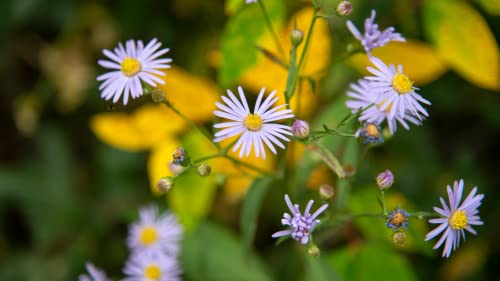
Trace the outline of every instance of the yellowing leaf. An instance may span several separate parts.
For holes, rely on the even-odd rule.
[[[257,93],[264,85],[269,91],[277,89],[279,98],[278,104],[284,104],[284,93],[288,74],[286,69],[271,61],[263,55],[259,54],[257,64],[244,73],[241,79],[241,83],[246,87]],[[309,50],[301,70],[301,75],[306,76],[311,76],[314,80],[319,80],[321,71],[327,67],[330,61],[331,40],[327,23],[320,19],[318,19],[313,30],[312,39],[309,46]],[[301,116],[311,114],[313,111],[318,99],[313,93],[307,80],[303,80],[298,86],[297,91],[290,103],[295,112],[300,112]],[[305,38],[313,15],[313,10],[309,8],[300,11],[292,17],[287,27],[280,35],[280,40],[285,50],[290,50],[291,46],[290,39],[290,34],[296,20],[297,28],[305,31]],[[274,43],[268,35],[259,40],[258,45],[276,54],[278,54]],[[299,57],[304,45],[304,42],[298,50]],[[300,103],[300,109],[296,106]]]
[[[500,67],[498,46],[493,35],[488,26],[480,14],[464,1],[426,1],[424,13],[424,20],[426,31],[429,37],[434,43],[438,52],[441,56],[451,67],[454,70],[470,82],[480,87],[487,89],[500,89]]]
[[[409,40],[406,42],[392,42],[383,47],[377,48],[372,51],[372,55],[379,58],[387,64],[391,63],[395,65],[402,64],[403,66],[403,71],[418,85],[422,85],[433,81],[443,74],[447,69],[446,65],[437,52],[433,50],[431,46],[425,43],[414,40]],[[350,59],[349,63],[360,72],[366,75],[370,74],[365,68],[371,64],[366,54],[357,54]]]
[[[161,192],[157,189],[156,185],[159,180],[163,177],[168,176],[174,176],[174,173],[170,170],[169,166],[173,160],[172,155],[176,148],[181,146],[179,140],[172,138],[164,138],[159,142],[153,147],[149,156],[148,163],[148,171],[151,190],[155,194],[161,194]]]
[[[103,142],[120,149],[131,151],[136,151],[148,149],[169,135],[177,133],[183,130],[188,125],[164,105],[148,105],[140,108],[131,114],[123,113],[102,113],[91,117],[90,126],[95,135]]]
[[[195,122],[201,122],[208,121],[213,119],[213,112],[215,108],[215,103],[219,98],[221,92],[213,82],[207,79],[193,75],[175,66],[166,71],[165,81],[165,85],[159,85],[158,88],[164,91],[168,100],[182,113]]]

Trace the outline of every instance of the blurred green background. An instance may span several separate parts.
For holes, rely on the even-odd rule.
[[[125,107],[100,100],[95,78],[102,71],[95,62],[102,57],[101,51],[129,38],[148,40],[156,36],[168,48],[175,64],[195,74],[217,81],[217,69],[212,61],[220,46],[226,22],[231,18],[223,1],[180,0],[174,1],[111,1],[2,0],[0,4],[2,15],[0,19],[0,116],[2,124],[0,145],[0,280],[76,280],[87,260],[104,269],[115,279],[121,276],[122,265],[128,255],[125,244],[128,224],[136,219],[137,208],[152,201],[164,206],[164,198],[154,197],[150,192],[146,166],[147,152],[133,153],[113,148],[99,141],[89,127],[89,119],[96,113],[129,111],[150,100],[142,98]],[[241,203],[227,203],[218,195],[206,220],[196,229],[186,235],[181,261],[187,280],[498,280],[497,270],[500,265],[499,225],[500,209],[496,203],[500,199],[499,184],[500,100],[499,91],[473,83],[451,68],[421,86],[420,93],[432,102],[429,118],[422,127],[412,127],[410,131],[400,130],[382,146],[372,149],[364,157],[351,184],[357,187],[349,206],[354,212],[376,207],[373,180],[377,173],[389,168],[395,173],[395,186],[411,211],[429,210],[439,202],[438,196],[445,196],[445,185],[464,177],[467,192],[475,185],[486,195],[479,213],[486,225],[476,228],[478,236],[467,235],[467,239],[448,261],[440,258],[441,251],[431,251],[432,243],[412,242],[408,251],[378,241],[391,239],[388,229],[367,219],[341,225],[331,234],[323,234],[321,259],[312,259],[292,240],[275,247],[270,235],[281,228],[279,220],[285,208],[281,191],[268,195],[262,210],[251,257],[242,255],[238,221]],[[372,8],[377,10],[377,22],[383,27],[394,25],[404,36],[430,44],[429,21],[425,19],[425,0],[379,0],[375,1],[353,1],[354,11],[350,17],[359,27]],[[355,67],[340,64],[331,67],[317,91],[332,103],[344,96],[349,83],[360,76]],[[500,36],[499,1],[474,1],[444,0],[448,2],[463,2],[482,18],[493,34],[497,47]],[[333,40],[332,57],[338,56],[352,39],[345,29],[345,19],[330,15],[327,19]],[[285,0],[283,16],[290,16],[310,2]],[[324,1],[324,12],[332,14],[338,1]],[[457,24],[457,32],[464,32],[464,41],[476,40]],[[483,49],[469,49],[479,57]],[[327,117],[330,104],[321,108]],[[417,237],[423,237],[426,229],[421,229]],[[457,15],[457,22],[468,22]]]

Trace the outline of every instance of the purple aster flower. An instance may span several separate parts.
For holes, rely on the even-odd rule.
[[[254,3],[258,1],[256,0],[245,0],[246,4]]]
[[[389,170],[387,168],[387,170],[379,174],[376,178],[376,182],[379,187],[383,190],[387,189],[391,187],[394,181],[394,177],[393,173]]]
[[[399,207],[398,208],[394,210],[389,213],[387,218],[386,225],[387,227],[392,229],[395,231],[401,227],[402,227],[406,230],[408,226],[408,219],[411,215],[404,210]]]
[[[416,125],[422,125],[421,121],[414,117],[413,112],[407,111],[403,117],[396,115],[389,119],[391,106],[387,106],[382,109],[382,106],[385,105],[383,101],[381,102],[378,101],[381,95],[371,84],[371,82],[365,79],[361,79],[356,83],[350,84],[351,90],[347,92],[347,95],[353,99],[346,101],[346,106],[355,112],[362,108],[366,108],[361,114],[358,120],[364,122],[379,124],[386,120],[390,133],[393,134],[397,131],[397,123],[401,124],[405,129],[410,130],[407,121]]]
[[[447,189],[449,204],[449,208],[444,199],[440,196],[440,201],[442,205],[442,209],[434,206],[434,210],[442,216],[442,218],[430,219],[428,223],[436,224],[440,224],[426,235],[425,241],[432,239],[444,231],[441,237],[432,249],[438,249],[445,241],[442,257],[448,258],[453,250],[454,251],[459,247],[461,238],[465,239],[465,230],[475,235],[476,231],[471,227],[474,225],[483,225],[483,221],[480,220],[478,209],[485,194],[480,194],[476,195],[477,191],[477,187],[473,188],[464,201],[460,204],[462,197],[464,183],[462,179],[458,182],[455,180],[453,190],[448,184]]]
[[[85,275],[85,274],[80,275],[78,280],[81,281],[112,281],[106,276],[105,272],[96,267],[92,264],[92,263],[88,262],[86,264],[86,268],[89,275]]]
[[[391,41],[395,41],[406,42],[405,38],[399,33],[395,32],[395,27],[389,27],[385,29],[385,30],[381,32],[378,27],[374,22],[376,14],[375,10],[372,10],[370,18],[365,19],[364,32],[363,36],[360,32],[351,21],[347,21],[347,26],[350,31],[357,40],[359,40],[368,55],[370,55],[370,51],[375,48],[380,47],[385,45]]]
[[[179,263],[175,257],[166,255],[163,253],[158,253],[138,252],[131,255],[125,264],[123,271],[126,276],[122,281],[180,281],[182,272]]]
[[[285,194],[285,200],[288,207],[292,214],[284,213],[283,217],[281,221],[282,225],[287,225],[291,227],[291,229],[279,231],[273,234],[272,237],[275,238],[290,235],[294,240],[299,241],[304,245],[308,244],[309,240],[309,236],[315,227],[321,220],[315,219],[328,208],[328,204],[324,204],[317,210],[311,215],[310,210],[314,202],[313,199],[309,201],[306,207],[303,216],[299,209],[299,205],[297,204],[294,205],[287,194]]]

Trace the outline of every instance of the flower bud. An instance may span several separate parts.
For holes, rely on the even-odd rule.
[[[320,256],[320,250],[317,246],[313,245],[308,248],[308,254],[311,256],[316,257]]]
[[[176,148],[176,149],[173,154],[173,163],[177,165],[185,166],[189,165],[189,157],[183,148]]]
[[[173,161],[168,164],[168,165],[169,170],[175,175],[177,175],[185,168],[179,165],[176,165]]]
[[[151,92],[151,96],[154,102],[156,103],[160,103],[166,100],[165,93],[164,91],[159,89],[156,89]]]
[[[378,175],[376,179],[376,182],[380,189],[383,190],[387,189],[391,187],[394,181],[394,177],[391,171],[390,170],[386,170]]]
[[[211,171],[211,167],[208,164],[204,163],[202,164],[198,167],[198,172],[200,176],[206,176],[210,175]]]
[[[322,198],[327,199],[329,199],[333,197],[335,193],[334,189],[331,185],[327,184],[322,184],[319,188],[319,194]]]
[[[353,176],[356,172],[356,168],[351,164],[346,164],[344,167],[344,172],[347,177],[349,177]]]
[[[403,231],[399,231],[394,233],[392,239],[393,237],[393,242],[398,246],[404,246],[404,245],[407,240],[407,236],[405,232]]]
[[[291,32],[291,41],[294,46],[298,46],[302,41],[304,36],[304,32],[298,29],[293,29]]]
[[[174,183],[174,178],[170,177],[163,177],[158,181],[156,186],[159,192],[160,191],[161,193],[165,193],[167,192],[173,187]]]
[[[382,136],[382,130],[380,126],[380,125],[373,123],[364,123],[362,128],[361,128],[356,132],[355,136],[358,137],[362,137],[363,139],[363,144],[372,143],[383,143],[384,141],[383,137]]]
[[[339,3],[336,9],[337,14],[340,16],[345,16],[349,15],[352,11],[352,5],[350,2],[346,1],[343,1]]]
[[[309,137],[310,133],[309,125],[307,122],[302,120],[296,119],[292,125],[292,132],[294,136],[300,139],[304,139],[308,137]]]

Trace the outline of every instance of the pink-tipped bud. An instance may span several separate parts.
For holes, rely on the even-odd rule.
[[[336,9],[337,14],[340,16],[345,16],[349,15],[352,11],[352,5],[350,2],[346,1],[343,1],[339,3]]]
[[[292,125],[292,132],[294,136],[300,139],[304,139],[308,137],[309,137],[310,133],[309,124],[305,121],[297,119],[296,119]]]
[[[391,187],[394,181],[394,176],[390,170],[386,170],[378,175],[376,179],[376,182],[382,191]]]

